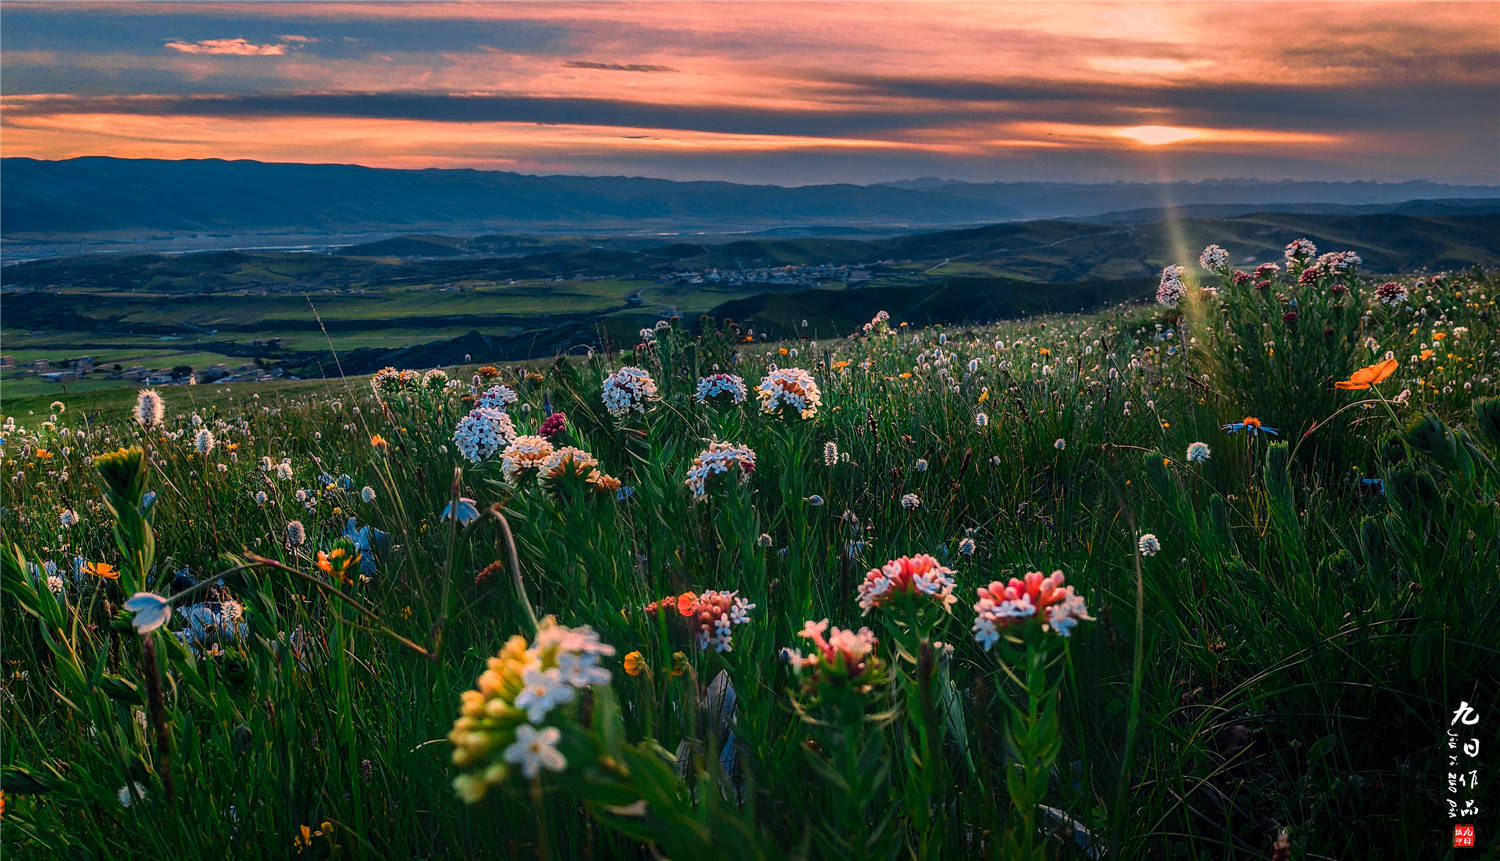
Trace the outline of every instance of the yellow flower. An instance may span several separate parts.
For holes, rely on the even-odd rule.
[[[99,577],[104,579],[117,580],[120,575],[118,569],[111,565],[101,562],[89,562],[84,565],[82,569],[85,574]]]
[[[640,675],[647,665],[641,652],[637,651],[632,651],[625,655],[623,659],[623,666],[626,673],[631,676],[636,676]]]

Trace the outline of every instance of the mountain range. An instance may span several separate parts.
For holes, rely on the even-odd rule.
[[[811,229],[835,225],[854,230],[882,227],[890,231],[1047,218],[1088,218],[1112,213],[1117,221],[1140,221],[1150,212],[1177,207],[1217,207],[1216,218],[1289,206],[1300,212],[1355,212],[1413,201],[1440,201],[1445,209],[1417,209],[1415,214],[1457,214],[1469,203],[1500,200],[1500,187],[1431,183],[1317,182],[1240,179],[1163,183],[968,182],[928,179],[867,185],[838,184],[791,187],[713,182],[682,182],[636,177],[538,176],[498,171],[436,169],[402,170],[335,164],[262,163],[253,161],[128,159],[85,157],[58,161],[0,158],[0,236],[8,243],[75,243],[104,240],[129,242],[215,235],[230,238],[272,234],[332,236],[416,231],[637,232],[718,232]]]

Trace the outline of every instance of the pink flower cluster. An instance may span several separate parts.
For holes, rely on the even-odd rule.
[[[942,565],[931,555],[919,554],[911,557],[904,556],[890,561],[879,568],[871,569],[858,588],[858,603],[864,612],[887,603],[900,595],[921,596],[928,598],[950,611],[957,598],[953,593],[955,586],[954,571]]]
[[[1040,572],[1028,572],[1023,579],[1011,578],[1007,584],[996,581],[977,590],[978,600],[974,605],[976,619],[973,627],[975,640],[989,650],[1004,629],[1023,624],[1034,618],[1039,620],[1045,629],[1066,637],[1079,620],[1090,620],[1084,598],[1076,594],[1073,587],[1065,585],[1062,571],[1055,571],[1046,577]]]

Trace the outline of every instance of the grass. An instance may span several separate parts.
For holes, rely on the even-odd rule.
[[[1446,729],[1462,701],[1492,721],[1497,700],[1495,548],[1500,446],[1493,278],[1470,274],[1422,284],[1395,306],[1330,275],[1299,285],[1285,276],[1264,294],[1242,284],[1164,307],[966,327],[900,326],[848,338],[747,344],[738,326],[663,327],[641,352],[501,368],[519,399],[506,410],[520,433],[536,433],[549,408],[568,417],[558,442],[589,451],[630,493],[598,493],[599,479],[507,477],[496,457],[466,460],[455,437],[474,367],[451,368],[455,389],[393,383],[378,398],[367,379],[165,390],[166,424],[146,434],[130,418],[131,392],[91,394],[4,432],[4,850],[15,857],[335,857],[653,857],[802,857],[1265,858],[1283,830],[1296,857],[1441,858],[1448,844]],[[461,698],[510,636],[537,637],[530,613],[590,627],[616,651],[600,660],[610,676],[545,714],[568,764],[561,772],[491,771],[475,804],[457,795],[514,736],[515,716],[470,739],[479,751],[457,767],[450,737]],[[1057,569],[1089,611],[1065,639],[1032,618],[1002,630],[988,650],[974,638],[976,588]],[[806,420],[693,398],[699,377],[732,370],[753,387],[773,366],[807,368],[822,391]],[[861,612],[855,594],[870,570],[916,553],[953,572],[952,611],[917,594]],[[700,649],[675,613],[679,594],[731,589],[755,605],[725,651]],[[810,650],[804,623],[824,619],[879,640],[862,664],[785,662],[782,647]],[[599,398],[604,377],[628,364],[649,372],[660,394],[638,413],[611,416]],[[168,596],[188,586],[178,571],[200,582],[165,627],[138,635],[121,604],[137,590]],[[713,475],[701,501],[683,483],[709,439],[748,446],[755,468]],[[343,580],[317,556],[339,548],[349,518],[388,537],[368,536],[368,580]],[[1399,368],[1373,390],[1343,391],[1330,385],[1392,352]],[[238,607],[245,627],[192,628],[185,607]],[[464,526],[439,516],[458,496],[494,512]],[[99,456],[124,444],[147,452],[137,474]],[[116,566],[118,580],[74,572],[74,558]],[[1250,414],[1280,434],[1221,431]],[[1482,810],[1500,802],[1487,779],[1475,795]],[[1183,456],[1199,440],[1212,450],[1203,463]],[[1161,553],[1141,554],[1142,534],[1157,536]],[[1300,299],[1292,323],[1276,293]],[[307,540],[287,542],[294,519]]]

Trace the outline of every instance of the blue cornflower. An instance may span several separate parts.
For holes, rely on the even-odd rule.
[[[1255,436],[1262,432],[1279,435],[1276,429],[1262,425],[1259,419],[1252,417],[1245,417],[1242,421],[1223,425],[1222,429],[1231,434],[1239,430],[1244,430],[1251,435]]]

